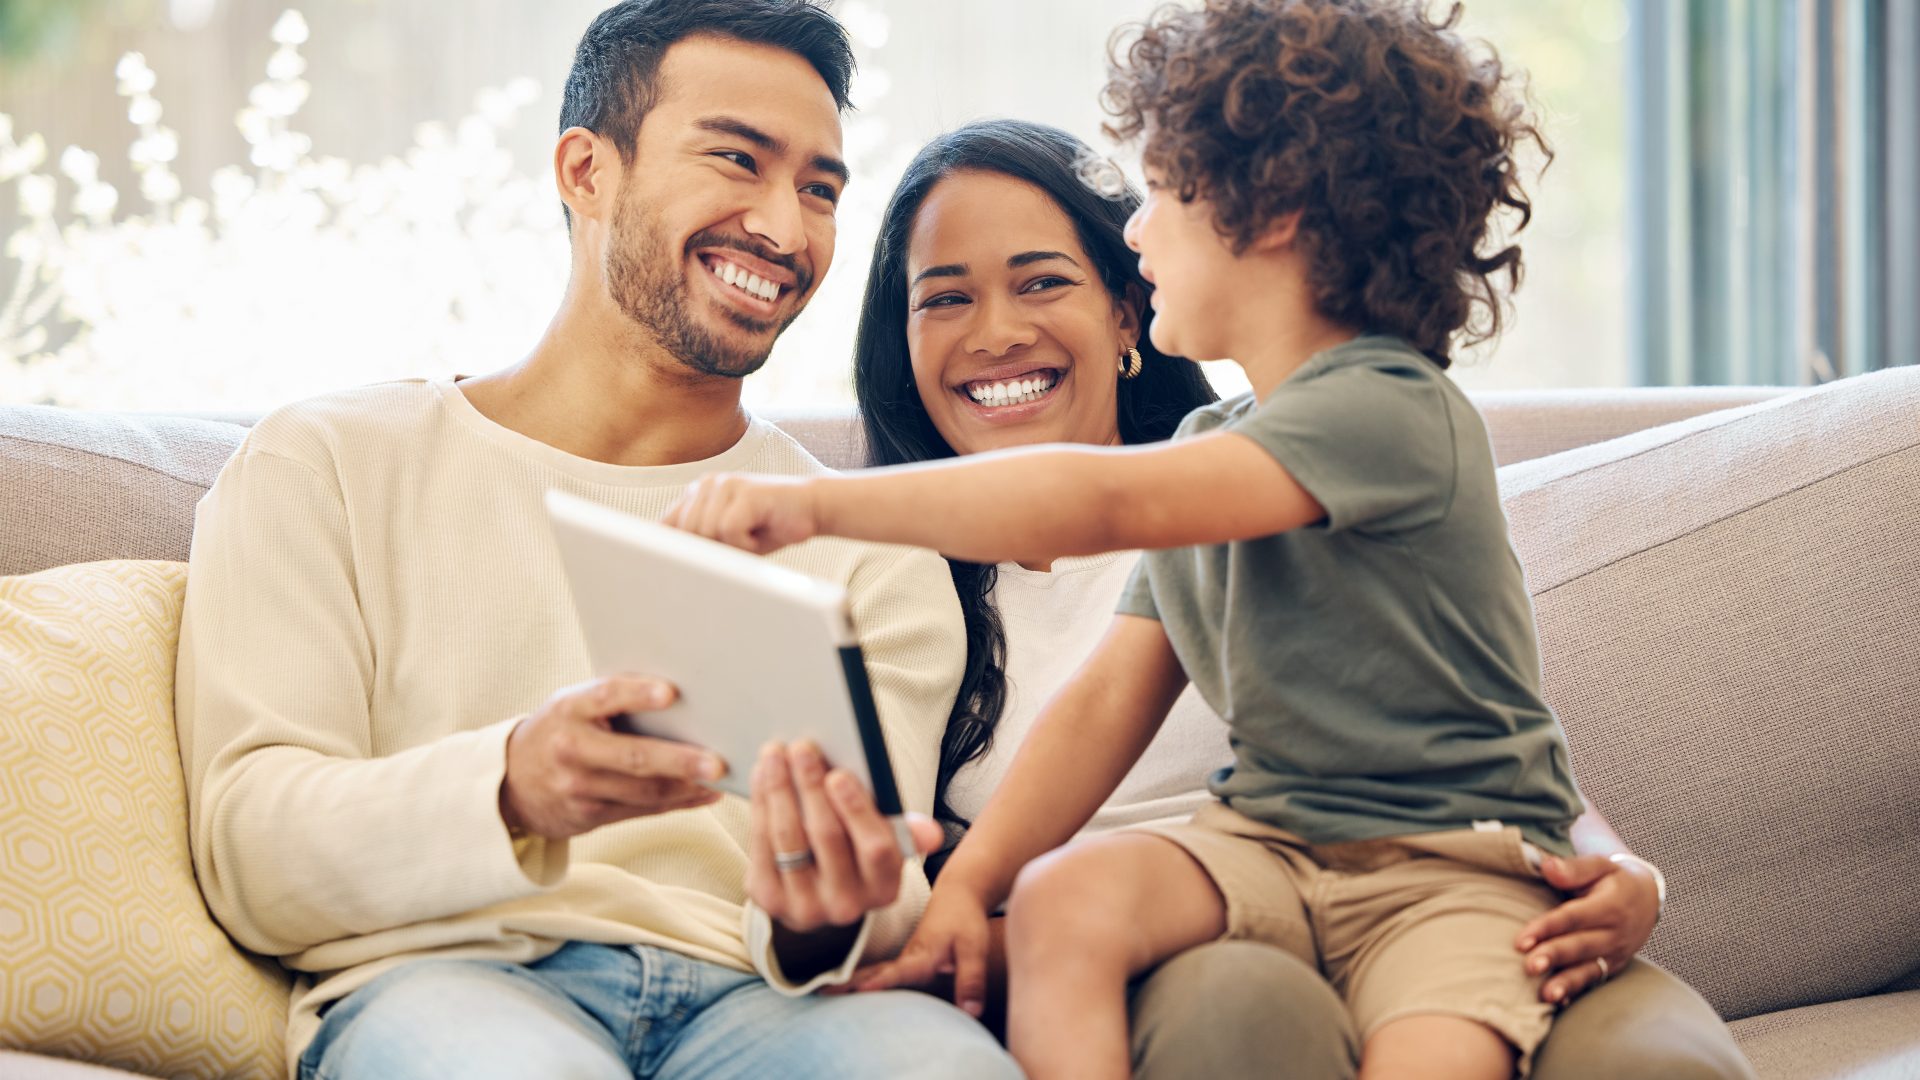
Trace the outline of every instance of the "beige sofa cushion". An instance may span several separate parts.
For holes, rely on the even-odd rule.
[[[1647,953],[1695,986],[1729,1019],[1862,994],[1920,966],[1920,891],[1912,885],[1920,853],[1920,792],[1914,754],[1920,736],[1920,367],[1855,378],[1755,406],[1712,414],[1501,470],[1507,510],[1538,613],[1547,695],[1566,727],[1580,787],[1637,851],[1670,869],[1671,901]]]
[[[1776,1012],[1735,1022],[1731,1030],[1762,1080],[1912,1080],[1920,1075],[1920,991],[1907,991]]]
[[[0,1050],[26,1050],[171,1077],[270,1077],[282,1074],[288,978],[279,966],[241,954],[212,920],[196,886],[187,846],[186,805],[172,714],[174,661],[186,573],[184,564],[161,562],[88,563],[0,581]]]
[[[138,1074],[60,1059],[9,1052],[0,1050],[0,1078],[7,1080],[142,1080]]]
[[[1505,389],[1476,392],[1471,397],[1486,421],[1497,463],[1503,465],[1525,461],[1609,440],[1626,434],[1686,419],[1703,413],[1753,404],[1791,392],[1782,387],[1666,387],[1656,388]]]
[[[40,407],[0,407],[0,493],[5,496],[6,512],[0,515],[0,575],[25,573],[64,564],[114,558],[186,560],[193,507],[245,435],[244,427],[209,420],[91,413]]]

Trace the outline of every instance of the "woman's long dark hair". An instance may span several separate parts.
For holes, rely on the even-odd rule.
[[[1003,119],[975,122],[935,138],[908,165],[886,208],[872,258],[855,344],[854,383],[872,466],[896,465],[956,456],[933,424],[914,380],[906,335],[908,305],[907,254],[913,223],[929,191],[958,169],[994,173],[1025,181],[1045,192],[1070,220],[1109,295],[1138,305],[1143,366],[1139,376],[1118,382],[1118,431],[1125,444],[1166,440],[1188,412],[1218,398],[1195,363],[1158,353],[1146,335],[1153,313],[1145,302],[1151,287],[1138,275],[1136,259],[1123,239],[1123,229],[1141,198],[1110,165],[1098,166],[1091,149],[1068,133],[1045,125]],[[947,802],[947,789],[956,772],[986,751],[1006,703],[1005,634],[998,614],[988,599],[997,578],[995,566],[948,560],[964,617],[968,648],[964,677],[943,737],[936,792],[936,816],[954,832],[968,824]],[[1096,181],[1113,194],[1094,190]]]

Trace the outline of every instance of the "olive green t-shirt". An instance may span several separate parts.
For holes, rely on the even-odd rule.
[[[1488,437],[1473,404],[1435,364],[1397,338],[1362,337],[1315,355],[1260,403],[1250,393],[1196,410],[1181,424],[1176,439],[1221,430],[1249,438],[1269,452],[1326,510],[1323,521],[1284,533],[1241,542],[1148,552],[1123,595],[1120,612],[1159,619],[1190,679],[1229,726],[1236,763],[1212,777],[1212,791],[1236,810],[1321,844],[1469,827],[1488,820],[1514,826],[1547,850],[1570,854],[1568,827],[1581,810],[1560,725],[1541,697],[1539,653],[1530,600],[1509,538]]]

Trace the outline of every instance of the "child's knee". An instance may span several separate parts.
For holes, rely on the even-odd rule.
[[[1433,1077],[1437,1080],[1505,1080],[1513,1075],[1517,1057],[1515,1048],[1492,1027],[1467,1017],[1442,1014],[1415,1014],[1384,1022],[1367,1037],[1362,1053],[1361,1079],[1413,1076]]]
[[[1028,940],[1061,943],[1069,939],[1080,943],[1103,939],[1119,942],[1125,939],[1116,935],[1124,920],[1124,888],[1100,868],[1108,859],[1094,846],[1062,848],[1029,863],[1018,875],[1006,906],[1010,944],[1017,948]]]

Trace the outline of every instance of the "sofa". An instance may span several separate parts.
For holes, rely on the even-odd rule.
[[[1920,368],[1899,368],[1812,388],[1659,389],[1481,393],[1515,542],[1538,614],[1547,697],[1566,726],[1579,785],[1635,849],[1665,869],[1671,896],[1645,955],[1687,980],[1725,1017],[1759,1076],[1772,1079],[1920,1077],[1920,643]],[[0,407],[0,932],[0,1078],[144,1075],[247,1076],[277,1073],[287,976],[275,963],[240,953],[211,923],[192,883],[170,707],[170,653],[196,501],[245,435],[247,418],[86,413],[43,407]],[[859,430],[843,412],[774,417],[829,465],[860,462]]]

